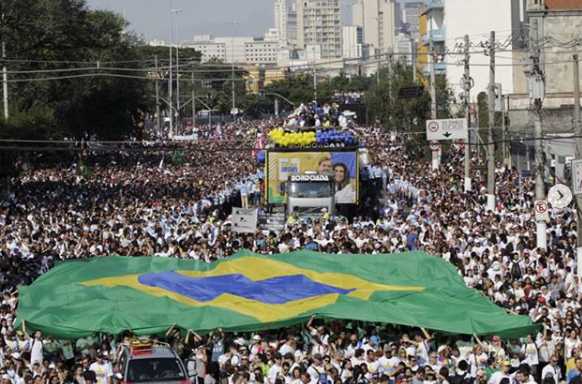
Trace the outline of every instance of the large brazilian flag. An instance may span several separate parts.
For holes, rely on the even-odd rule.
[[[250,331],[287,326],[305,321],[313,315],[319,318],[356,320],[416,326],[450,333],[484,335],[493,334],[507,337],[520,336],[533,332],[537,328],[528,317],[511,315],[475,290],[467,288],[455,268],[441,259],[421,252],[374,255],[350,255],[324,254],[305,251],[267,256],[241,251],[236,256],[210,264],[196,261],[157,257],[125,257],[115,256],[64,262],[39,278],[31,285],[20,289],[18,320],[29,329],[42,331],[55,337],[74,338],[100,332],[114,335],[128,329],[139,335],[161,333],[172,327],[200,332],[221,328],[232,331]]]

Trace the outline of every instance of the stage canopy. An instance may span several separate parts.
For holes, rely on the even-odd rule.
[[[196,261],[157,257],[125,257],[115,256],[65,262],[38,278],[31,286],[21,287],[17,320],[31,330],[40,330],[47,334],[62,338],[75,338],[99,332],[115,335],[128,329],[139,335],[163,333],[171,327],[205,333],[218,328],[228,331],[253,331],[287,326],[306,321],[313,315],[318,318],[356,320],[420,327],[449,333],[477,335],[523,336],[538,329],[528,317],[511,315],[477,291],[466,287],[455,267],[439,258],[420,252],[374,255],[348,255],[326,254],[304,251],[266,256],[241,251],[236,256],[210,264]]]

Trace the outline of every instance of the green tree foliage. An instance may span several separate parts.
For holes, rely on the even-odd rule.
[[[291,74],[287,79],[276,81],[265,87],[265,92],[270,92],[279,94],[297,104],[313,100],[314,96],[313,77],[308,74],[295,75]],[[372,82],[372,78],[356,76],[352,77],[347,77],[342,75],[328,79],[320,79],[317,84],[317,98],[319,102],[323,103],[332,101],[333,97],[336,92],[363,92],[367,90]]]
[[[154,86],[152,81],[144,79],[148,74],[144,69],[153,67],[153,57],[158,53],[167,66],[168,48],[149,47],[126,30],[128,25],[120,15],[107,11],[90,10],[84,0],[1,0],[0,5],[0,41],[6,42],[9,74],[10,118],[7,122],[0,120],[0,137],[52,139],[90,135],[105,139],[118,139],[139,135],[144,113],[155,111]],[[199,55],[192,50],[185,49],[182,55],[198,60]],[[112,73],[119,75],[115,77],[104,75]],[[49,77],[58,80],[47,81]]]
[[[413,81],[411,67],[398,63],[392,66],[392,73],[387,67],[382,68],[379,77],[365,97],[369,107],[369,116],[371,121],[379,121],[387,130],[421,130],[427,118],[430,118],[431,104],[431,98],[428,89],[424,89],[419,97],[413,98],[405,98],[399,97],[400,89],[419,85]],[[450,94],[444,77],[438,75],[436,84],[437,94],[437,118],[449,118],[448,106],[450,99]]]

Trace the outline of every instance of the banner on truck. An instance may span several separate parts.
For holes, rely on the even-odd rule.
[[[308,172],[316,172],[320,174],[331,174],[335,180],[336,188],[336,204],[357,204],[359,196],[359,172],[358,157],[356,152],[323,152],[268,152],[266,166],[267,198],[269,204],[283,204],[285,200],[285,185],[290,175]]]

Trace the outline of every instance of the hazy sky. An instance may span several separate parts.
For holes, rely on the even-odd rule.
[[[171,1],[173,9],[182,9],[181,13],[175,16],[175,26],[178,40],[191,40],[193,35],[209,33],[215,36],[224,36],[239,35],[260,37],[268,28],[273,27],[273,0],[86,0],[90,7],[98,9],[110,9],[122,14],[131,23],[130,29],[144,36],[146,40],[156,39],[169,40],[170,28],[170,21],[169,10]],[[342,0],[345,9],[349,0]]]

